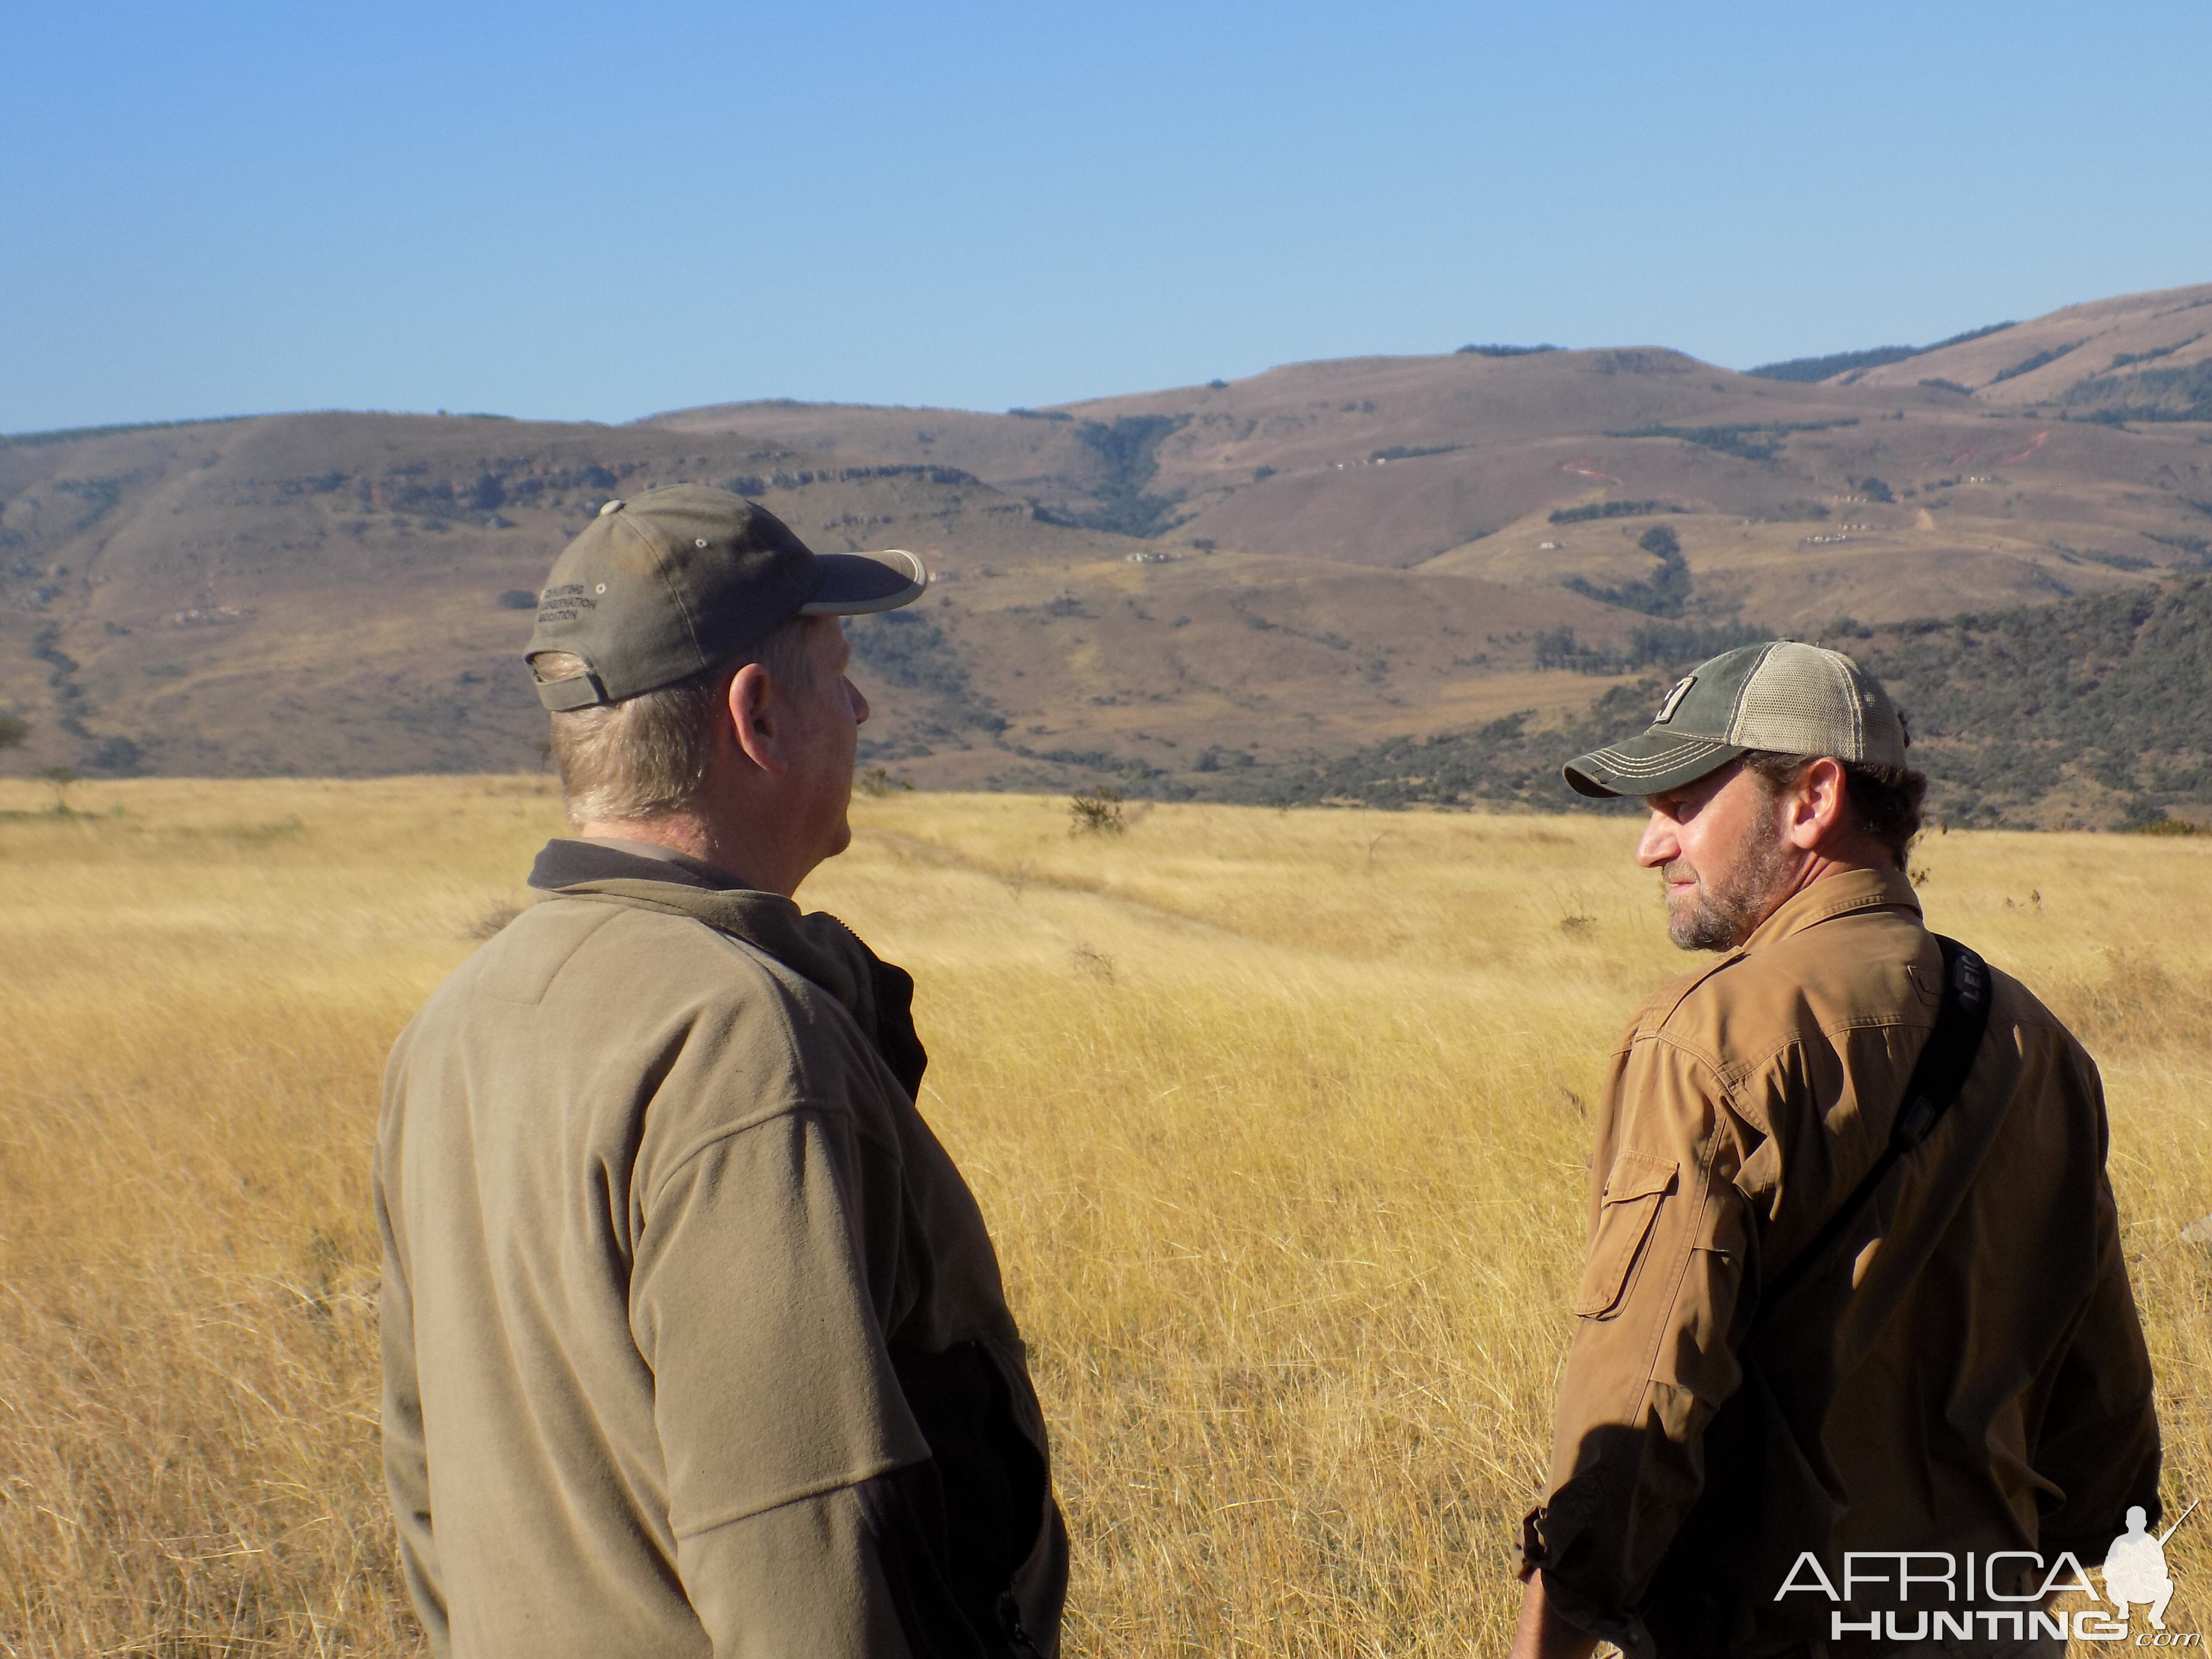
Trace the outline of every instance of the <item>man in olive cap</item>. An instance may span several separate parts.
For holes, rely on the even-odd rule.
[[[909,1013],[914,983],[827,915],[802,913],[790,896],[811,869],[845,848],[857,726],[866,718],[839,617],[910,604],[927,579],[910,553],[816,556],[764,509],[720,490],[679,485],[608,503],[553,566],[529,648],[576,838],[549,843],[529,878],[544,896],[454,973],[404,1032],[391,1059],[374,1177],[381,1234],[385,1463],[410,1593],[440,1659],[1036,1659],[1056,1652],[1067,1547],[1049,1481],[1045,1430],[981,1214],[915,1103],[926,1059]]]
[[[2022,986],[1925,929],[1905,864],[1925,782],[1907,763],[1905,723],[1881,687],[1846,656],[1799,643],[1753,645],[1705,662],[1670,691],[1647,732],[1569,763],[1567,781],[1585,796],[1640,795],[1650,811],[1637,861],[1661,873],[1674,943],[1719,954],[1645,1003],[1614,1053],[1598,1128],[1587,1246],[1544,1500],[1525,1523],[1518,1659],[1589,1654],[1601,1638],[1637,1656],[1898,1651],[1927,1632],[1931,1605],[1975,1632],[1948,1653],[2057,1652],[2016,1617],[2063,1551],[2094,1564],[2131,1504],[2155,1512],[2160,1451],[2148,1364],[2120,1249],[2099,1073],[2082,1048]],[[1929,1585],[1948,1553],[1953,1600]],[[1972,1603],[2014,1611],[1975,1626]]]

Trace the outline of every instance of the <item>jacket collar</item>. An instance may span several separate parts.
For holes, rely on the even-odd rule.
[[[913,980],[904,970],[881,960],[839,920],[825,912],[805,913],[787,896],[737,887],[727,876],[697,860],[632,853],[603,842],[556,840],[540,851],[527,883],[532,888],[561,896],[597,899],[693,918],[773,957],[836,999],[851,1013],[911,1096],[916,1094],[927,1058],[911,1021]]]
[[[1755,929],[1738,951],[1742,953],[1755,952],[1821,922],[1846,915],[1881,909],[1905,909],[1918,917],[1922,909],[1911,884],[1903,872],[1860,869],[1840,872],[1817,880],[1784,902]]]
[[[526,884],[539,890],[557,891],[579,883],[604,879],[654,880],[715,890],[732,890],[738,884],[726,874],[703,861],[649,843],[596,839],[555,839],[539,851]]]

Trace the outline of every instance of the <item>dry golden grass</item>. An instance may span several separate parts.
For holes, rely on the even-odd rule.
[[[1604,1048],[1641,993],[1680,968],[1622,821],[1157,808],[1116,836],[1071,837],[1061,804],[1022,798],[902,796],[859,804],[860,840],[805,892],[916,971],[933,1066],[922,1103],[978,1189],[1034,1350],[1079,1555],[1069,1630],[1072,1654],[1444,1655],[1499,1647],[1512,1600],[1507,1549],[1539,1476],[1579,1237],[1588,1113]],[[365,1174],[383,1051],[405,1017],[520,890],[530,853],[559,823],[551,795],[527,779],[80,786],[62,820],[26,785],[0,793],[0,1654],[398,1654],[416,1646],[392,1573],[374,1450],[374,1245]],[[1951,835],[1923,847],[1931,921],[1975,942],[2075,1019],[2105,1064],[2114,1119],[2113,1170],[2164,1391],[2172,1493],[2212,1493],[2212,1249],[2179,1237],[2212,1203],[2202,1094],[2212,1074],[2212,844],[2107,837]],[[2197,1628],[2212,1557],[2195,1522],[2176,1539],[2179,1628]]]

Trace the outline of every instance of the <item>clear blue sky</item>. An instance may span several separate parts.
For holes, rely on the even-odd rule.
[[[612,421],[702,402],[767,396],[1000,408],[1200,381],[1319,356],[1443,350],[1471,341],[1670,344],[1728,365],[1937,336],[2108,294],[2212,280],[2212,148],[2204,123],[2212,9],[2199,3],[1628,5],[984,4],[368,3],[15,4],[0,15],[0,430],[313,407],[465,410]]]

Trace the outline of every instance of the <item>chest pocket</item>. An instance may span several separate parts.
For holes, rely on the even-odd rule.
[[[1578,1316],[1605,1319],[1617,1310],[1630,1273],[1651,1232],[1664,1197],[1675,1188],[1678,1163],[1632,1150],[1621,1152],[1607,1179],[1601,1200],[1600,1216],[1572,1311]]]

